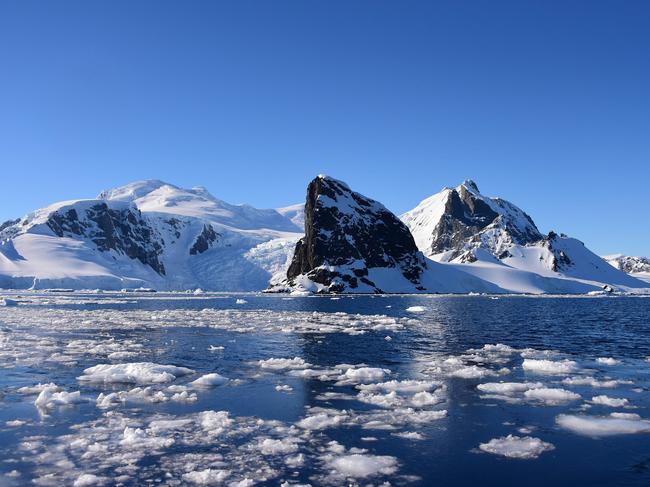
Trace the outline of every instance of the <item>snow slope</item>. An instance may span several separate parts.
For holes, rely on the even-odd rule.
[[[35,288],[49,288],[53,287],[117,289],[139,287],[151,287],[163,290],[178,290],[198,288],[217,291],[257,290],[264,289],[273,275],[284,272],[295,242],[302,234],[302,229],[292,221],[296,213],[286,216],[279,211],[259,209],[246,205],[232,205],[215,198],[204,188],[183,189],[157,180],[145,180],[102,192],[97,199],[66,201],[38,210],[0,230],[0,287]]]

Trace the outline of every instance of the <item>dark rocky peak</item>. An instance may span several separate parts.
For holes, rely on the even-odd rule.
[[[648,258],[635,256],[621,256],[618,260],[619,265],[618,268],[624,272],[629,273],[650,272],[650,261]]]
[[[287,273],[288,285],[294,285],[303,277],[316,284],[324,292],[342,292],[362,287],[370,292],[381,292],[381,284],[371,281],[368,270],[374,268],[391,268],[415,285],[419,285],[420,275],[427,266],[406,225],[380,203],[352,190],[345,183],[326,176],[318,176],[308,184],[305,208],[305,236],[297,243],[293,259]]]
[[[1,224],[0,225],[0,243],[7,239],[11,238],[17,234],[19,230],[17,227],[21,220],[22,219],[17,219],[13,220],[8,220]]]
[[[481,195],[479,189],[477,185],[473,180],[469,179],[467,179],[462,183],[460,187],[467,191],[471,192],[477,195]]]
[[[507,201],[499,198],[490,198],[482,195],[476,183],[470,179],[455,188],[446,188],[438,195],[423,201],[417,208],[404,215],[422,248],[430,255],[446,253],[445,260],[452,260],[460,257],[463,262],[470,262],[474,260],[473,251],[479,247],[487,248],[497,258],[509,257],[506,246],[510,244],[526,245],[541,240],[543,237],[530,217],[518,207]],[[436,199],[444,204],[440,210],[436,205]],[[438,211],[440,215],[437,220],[430,217]]]
[[[201,233],[197,237],[193,245],[190,250],[190,255],[200,254],[208,250],[212,245],[217,240],[220,235],[216,232],[210,224],[205,224]]]

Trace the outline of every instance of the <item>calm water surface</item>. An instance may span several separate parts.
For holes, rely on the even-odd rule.
[[[201,480],[190,473],[213,471],[202,478],[210,485],[229,485],[249,478],[249,484],[308,484],[476,485],[650,485],[650,436],[643,432],[594,436],[561,428],[556,419],[561,414],[597,418],[620,412],[650,419],[650,299],[634,297],[584,298],[458,296],[322,297],[286,297],[262,295],[201,295],[43,294],[11,295],[20,306],[0,308],[0,485],[84,485],[82,479],[101,485],[125,484],[190,485]],[[93,365],[142,362],[185,367],[195,372],[164,383],[90,383],[79,379]],[[500,382],[536,383],[580,394],[580,398],[550,404],[518,393],[497,397],[481,394],[478,384]],[[535,437],[555,447],[529,459],[514,459],[481,451],[479,445],[510,435]],[[365,401],[359,396],[365,386],[392,380],[435,381],[429,391],[438,398],[430,404],[414,403],[413,392],[375,389],[377,396]],[[35,407],[36,393],[19,392],[19,388],[52,382],[67,392],[80,391],[80,397],[67,403]],[[521,366],[524,359],[576,362],[570,372],[538,374]],[[197,414],[204,411],[227,411],[232,422],[221,431],[201,429]],[[97,395],[130,390],[150,386],[150,391],[98,408]],[[208,388],[186,387],[199,376],[216,372],[230,381]],[[437,418],[405,424],[405,407],[415,411],[442,412]],[[619,382],[607,388],[563,381],[568,377]],[[592,403],[592,397],[602,395],[629,401],[622,407]],[[303,427],[302,419],[319,414],[330,422],[322,428]],[[281,369],[264,366],[270,358],[293,359],[303,359]],[[128,442],[125,427],[141,430],[142,437]],[[184,389],[190,395],[185,399],[171,397]],[[611,365],[595,360],[600,357],[615,359]],[[508,345],[491,351],[485,344]]]

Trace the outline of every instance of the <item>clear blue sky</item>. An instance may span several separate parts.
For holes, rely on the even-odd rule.
[[[94,197],[100,190],[144,178],[158,178],[182,186],[203,185],[223,200],[263,207],[282,206],[303,200],[306,183],[319,172],[335,176],[399,213],[414,207],[424,197],[468,178],[475,179],[484,194],[504,196],[529,212],[543,232],[552,229],[583,239],[595,252],[650,253],[650,1],[378,1],[154,1],[56,2],[20,0],[0,2],[0,221],[62,199]]]

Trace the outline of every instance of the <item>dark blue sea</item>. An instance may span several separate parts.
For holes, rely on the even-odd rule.
[[[18,306],[0,307],[0,485],[251,485],[630,486],[650,485],[650,299],[641,297],[365,296],[317,297],[219,294],[49,293],[6,293]]]

